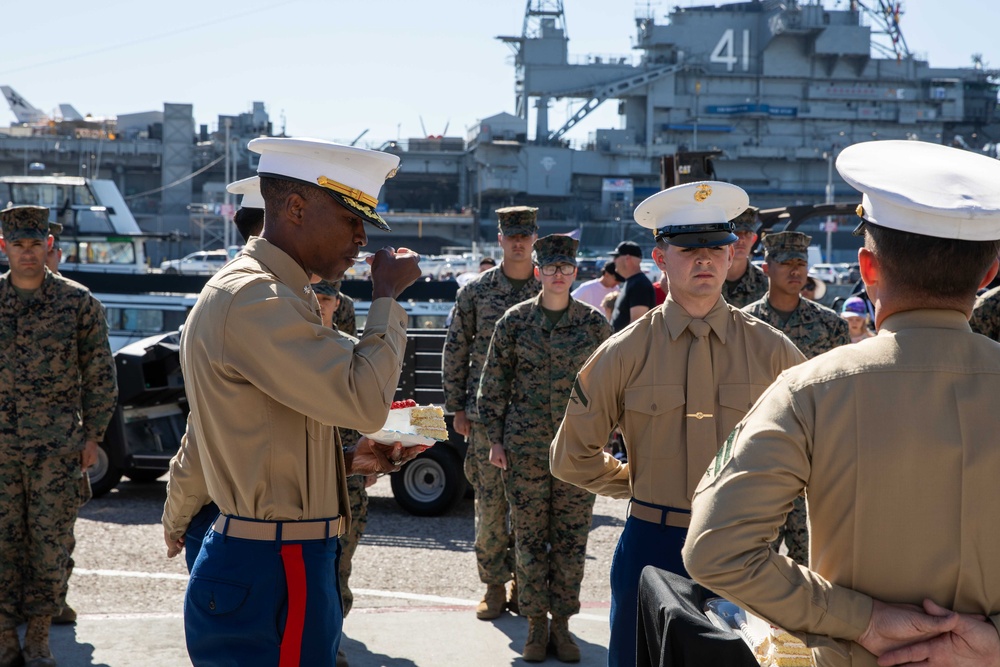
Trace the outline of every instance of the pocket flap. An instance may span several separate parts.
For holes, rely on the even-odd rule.
[[[230,613],[238,609],[244,602],[249,592],[249,586],[241,583],[229,582],[196,576],[189,581],[188,596],[190,600],[206,613],[213,615],[220,615]]]
[[[759,385],[749,384],[721,384],[719,388],[719,403],[721,406],[737,410],[743,413],[747,413],[754,403],[767,387]]]
[[[659,415],[683,406],[686,400],[684,388],[678,385],[662,385],[658,386],[632,387],[626,388],[623,393],[623,406],[626,411],[632,411],[649,415]]]

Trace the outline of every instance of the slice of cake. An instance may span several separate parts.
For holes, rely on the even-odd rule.
[[[377,434],[364,434],[373,440],[387,444],[396,441],[401,441],[405,444],[431,444],[435,441],[446,441],[449,436],[442,408],[434,405],[419,406],[411,399],[393,402],[384,426]]]

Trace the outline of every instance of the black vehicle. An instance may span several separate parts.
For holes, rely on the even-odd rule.
[[[89,471],[95,497],[106,494],[125,476],[136,482],[154,481],[168,470],[170,460],[178,450],[185,429],[188,410],[179,358],[179,332],[172,332],[151,337],[124,347],[114,354],[119,386],[119,401],[104,440],[100,446],[98,462]],[[450,437],[448,441],[438,443],[391,475],[391,484],[395,500],[407,511],[420,516],[434,516],[444,513],[466,494],[468,485],[462,468],[467,445],[464,438],[452,429],[453,415],[446,415]],[[396,399],[412,398],[420,404],[444,404],[441,374],[441,357],[446,334],[445,330],[410,330]]]

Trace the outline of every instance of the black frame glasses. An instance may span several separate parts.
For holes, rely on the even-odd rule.
[[[542,275],[549,276],[556,275],[557,271],[563,275],[572,275],[577,268],[576,266],[568,264],[550,264],[539,267],[539,270]]]

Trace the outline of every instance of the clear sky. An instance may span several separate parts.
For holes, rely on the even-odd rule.
[[[104,116],[161,109],[164,102],[193,103],[196,122],[215,129],[218,115],[248,112],[253,101],[264,101],[276,131],[348,142],[367,130],[359,145],[379,146],[384,140],[438,134],[460,136],[479,119],[514,108],[512,51],[495,36],[521,34],[526,0],[277,0],[136,2],[132,0],[108,0],[97,3],[51,0],[47,2],[15,2],[4,8],[0,84],[10,85],[33,105],[50,113],[61,103],[72,103],[80,113]],[[970,66],[972,53],[981,53],[989,66],[1000,70],[1000,4],[995,0],[904,0],[903,33],[912,51],[928,57],[933,66]],[[635,33],[635,15],[651,9],[661,22],[671,7],[707,3],[615,0],[563,0],[571,55],[630,53]],[[617,126],[614,103],[606,103],[569,136],[579,140],[598,127]],[[582,102],[554,101],[549,117],[552,130]],[[0,102],[0,125],[15,120],[5,102]]]

